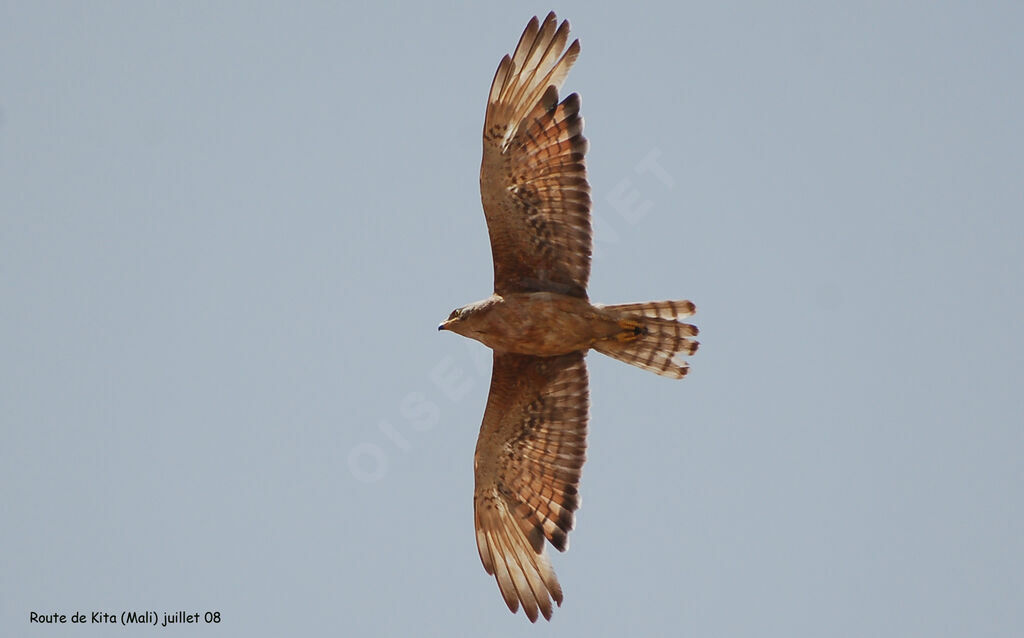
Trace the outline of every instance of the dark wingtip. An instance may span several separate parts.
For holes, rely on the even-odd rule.
[[[551,533],[550,542],[555,549],[561,552],[563,552],[567,550],[568,536],[562,529],[557,529]]]

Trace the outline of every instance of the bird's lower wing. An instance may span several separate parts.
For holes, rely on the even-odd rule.
[[[575,511],[580,503],[578,488],[585,455],[589,401],[587,373],[583,351],[556,357],[541,357],[495,353],[490,392],[476,450],[474,508],[477,545],[486,572],[494,575],[509,610],[517,612],[520,602],[532,622],[541,614],[550,620],[553,601],[560,606],[563,593],[545,552],[545,539],[562,552],[568,547],[568,532],[573,528]]]

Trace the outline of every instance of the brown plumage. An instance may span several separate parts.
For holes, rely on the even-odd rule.
[[[585,456],[589,401],[585,354],[591,349],[670,378],[682,378],[689,368],[682,358],[697,351],[697,327],[680,321],[696,312],[690,301],[667,301],[603,306],[589,303],[587,293],[592,245],[589,187],[584,159],[587,150],[578,94],[571,94],[559,103],[558,92],[580,50],[578,39],[567,46],[570,26],[551,13],[542,21],[531,19],[512,55],[503,57],[493,80],[485,117],[480,185],[494,262],[494,295],[454,311],[440,327],[480,341],[494,350],[491,386],[476,449],[474,512],[478,551],[485,570],[494,576],[508,608],[515,613],[521,604],[530,620],[551,616],[553,603],[562,604],[562,590],[544,550],[545,541],[564,552],[580,501],[579,483]]]
[[[582,351],[554,357],[538,357],[509,353],[494,353],[492,385],[474,460],[476,479],[474,506],[478,552],[487,572],[494,575],[507,605],[515,612],[520,601],[529,619],[536,620],[539,611],[548,619],[552,614],[551,600],[560,605],[563,593],[544,551],[545,538],[561,551],[566,550],[579,499],[577,490],[584,458],[589,399],[587,373]]]
[[[591,257],[590,197],[584,161],[588,141],[582,136],[583,120],[579,114],[580,98],[575,93],[558,103],[558,91],[581,50],[577,39],[564,51],[569,32],[567,20],[558,25],[552,12],[540,27],[536,18],[530,21],[513,55],[503,57],[494,78],[485,115],[480,183],[482,200],[491,242],[496,294],[548,290],[585,298]]]

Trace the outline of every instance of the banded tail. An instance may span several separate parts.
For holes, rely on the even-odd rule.
[[[696,309],[691,301],[658,301],[652,302],[597,306],[610,313],[618,321],[622,331],[609,339],[596,342],[592,348],[611,357],[670,378],[681,378],[688,373],[688,364],[682,357],[694,354],[698,347],[698,342],[690,338],[698,334],[697,326],[681,322],[681,319],[694,315]]]

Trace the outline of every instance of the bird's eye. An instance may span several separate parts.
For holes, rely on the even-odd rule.
[[[448,319],[450,320],[458,318],[460,314],[460,309],[455,309],[450,314]]]

